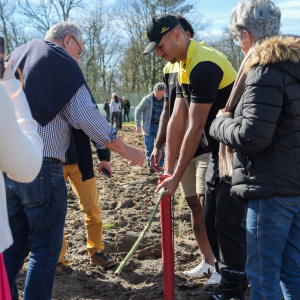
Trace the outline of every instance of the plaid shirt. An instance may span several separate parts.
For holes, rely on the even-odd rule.
[[[63,162],[65,161],[65,153],[69,146],[70,136],[70,132],[69,123],[76,129],[82,129],[91,139],[97,143],[96,148],[105,148],[105,144],[112,142],[118,137],[117,133],[113,126],[110,126],[109,124],[96,107],[96,105],[92,102],[90,94],[84,85],[79,88],[77,92],[65,106],[56,116],[53,120],[43,127],[39,124],[38,131],[42,139],[44,147],[43,150],[43,156],[55,158]]]
[[[159,100],[157,100],[153,93],[153,104],[152,113],[151,122],[159,122],[160,116],[162,112],[164,104],[164,103],[163,99]]]

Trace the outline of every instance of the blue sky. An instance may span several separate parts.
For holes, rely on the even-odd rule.
[[[222,29],[226,26],[228,26],[228,24],[232,8],[235,6],[238,1],[236,0],[202,0],[196,5],[194,7],[203,14],[205,19],[212,19],[213,22],[210,28],[211,33],[221,33]],[[273,0],[274,3],[280,7],[282,15],[281,22],[282,23],[281,32],[284,34],[288,33],[292,34],[296,34],[300,35],[300,0],[292,0],[288,1],[282,0]]]

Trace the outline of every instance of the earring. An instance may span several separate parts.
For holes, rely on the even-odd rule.
[[[180,44],[177,40],[177,45],[181,45]]]

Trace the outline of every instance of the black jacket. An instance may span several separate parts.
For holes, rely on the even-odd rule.
[[[130,103],[128,99],[124,101],[124,110],[126,110],[126,111],[130,109]]]
[[[103,106],[104,106],[104,109],[105,111],[109,111],[110,109],[109,105],[106,101]]]
[[[256,45],[252,54],[246,63],[245,69],[248,74],[243,95],[235,111],[234,120],[227,116],[222,116],[215,119],[210,128],[210,135],[234,149],[232,184],[231,190],[232,196],[241,201],[246,201],[250,199],[268,198],[276,196],[283,197],[300,196],[300,62],[300,39],[297,40],[291,37],[275,37],[265,40],[261,45]],[[252,168],[247,172],[247,164],[252,161]]]
[[[70,134],[70,142],[69,147],[65,155],[66,155],[66,160],[64,164],[64,165],[68,165],[72,164],[77,163],[77,159],[75,146],[73,132],[71,127]],[[99,160],[102,160],[110,162],[110,158],[111,154],[110,150],[106,148],[107,149],[97,149],[96,152]],[[95,142],[92,141],[94,145],[95,145]]]

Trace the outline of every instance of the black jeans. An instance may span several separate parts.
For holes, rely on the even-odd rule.
[[[106,118],[109,123],[110,121],[110,110],[107,110],[106,113]]]
[[[118,129],[122,129],[122,111],[120,111],[119,120],[119,125]]]
[[[124,110],[124,122],[126,122],[126,120],[125,116],[127,116],[127,122],[129,122],[129,110]]]
[[[217,261],[216,265],[216,269],[222,276],[223,289],[222,300],[233,298],[237,298],[242,300],[245,298],[244,294],[247,288],[248,284],[245,267],[247,257],[246,236],[246,221],[247,205],[238,202],[230,196],[231,178],[227,176],[224,178],[219,178],[218,162],[211,162],[210,160],[206,175],[206,191],[205,214],[205,226],[209,242],[215,257]]]

